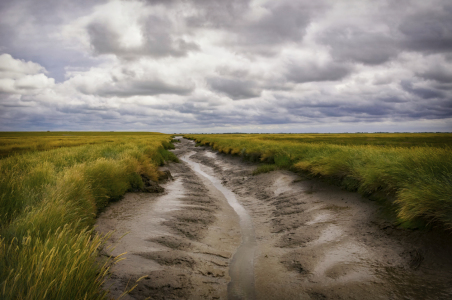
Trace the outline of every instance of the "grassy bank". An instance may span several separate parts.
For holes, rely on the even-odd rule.
[[[200,144],[208,145],[221,152],[239,155],[249,160],[266,162],[261,171],[272,170],[271,163],[280,168],[289,168],[295,171],[301,171],[330,179],[350,191],[357,191],[366,196],[396,198],[392,206],[402,224],[410,226],[420,220],[439,223],[448,228],[452,228],[452,134],[386,134],[296,135],[232,135],[187,135],[186,137],[194,139]],[[319,143],[314,139],[319,136]]]
[[[94,134],[77,133],[80,145],[78,146],[61,143],[59,148],[51,150],[43,150],[30,147],[20,155],[14,154],[0,160],[0,299],[106,299],[106,293],[100,289],[108,269],[109,261],[100,262],[98,252],[106,240],[92,231],[96,215],[111,201],[119,199],[127,190],[142,187],[141,174],[157,181],[159,173],[158,166],[166,160],[175,160],[174,155],[163,148],[171,147],[169,135],[157,134],[121,134],[104,136],[100,133]],[[39,136],[31,135],[29,140],[37,140],[45,145],[45,140],[39,140]],[[26,149],[26,139],[22,136],[21,142]]]

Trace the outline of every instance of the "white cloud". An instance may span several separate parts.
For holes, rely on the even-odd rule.
[[[41,72],[46,72],[45,68],[37,64],[30,61],[26,62],[23,60],[18,59],[14,59],[10,54],[5,53],[0,55],[0,78],[9,78],[14,79],[22,77],[25,75],[32,75],[37,74]]]
[[[41,90],[47,88],[51,88],[54,84],[54,79],[48,77],[44,74],[47,70],[38,64],[31,62],[26,62],[22,60],[14,59],[10,54],[2,54],[0,57],[0,93],[13,94],[25,94],[36,93]]]

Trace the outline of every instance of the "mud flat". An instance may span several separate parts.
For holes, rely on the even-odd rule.
[[[398,229],[379,215],[377,205],[355,193],[346,192],[316,180],[308,180],[286,170],[251,176],[256,164],[244,162],[239,158],[216,153],[205,147],[196,147],[192,141],[182,140],[174,152],[182,159],[181,163],[166,166],[175,179],[164,183],[165,194],[130,193],[121,201],[110,206],[97,220],[97,230],[101,232],[115,231],[111,243],[116,247],[105,255],[118,255],[127,251],[126,259],[113,266],[111,279],[105,285],[110,288],[112,297],[117,297],[141,278],[136,288],[122,299],[242,299],[452,299],[452,235],[444,232],[426,232]]]

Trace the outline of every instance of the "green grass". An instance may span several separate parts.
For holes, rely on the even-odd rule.
[[[186,135],[202,145],[209,145],[221,152],[240,155],[245,159],[273,164],[279,168],[287,168],[325,178],[351,191],[357,191],[368,197],[395,199],[394,203],[390,203],[400,222],[408,226],[419,223],[419,219],[429,223],[437,223],[447,228],[452,228],[452,161],[451,134],[376,134],[284,135]],[[364,140],[372,140],[372,145],[363,145]],[[263,165],[262,170],[270,169],[267,165]]]
[[[273,164],[261,164],[263,165],[259,165],[252,173],[254,175],[262,174],[263,173],[267,173],[279,169],[277,165]]]
[[[178,157],[164,149],[172,147],[171,136],[159,134],[118,134],[108,138],[110,142],[106,142],[101,133],[88,133],[85,141],[81,132],[78,146],[61,143],[59,148],[45,147],[43,151],[29,146],[23,140],[22,145],[28,149],[20,154],[16,153],[0,160],[0,299],[106,299],[107,295],[101,288],[111,261],[99,262],[98,253],[106,239],[92,231],[96,215],[111,202],[120,199],[125,192],[143,185],[140,174],[156,180],[159,175],[158,166],[169,160],[176,161]],[[92,136],[96,136],[97,143],[92,143]],[[29,135],[39,141],[39,135]],[[27,136],[24,132],[17,136]]]
[[[2,240],[0,244],[1,264],[1,276],[2,280],[0,294],[2,299],[106,299],[108,293],[100,288],[107,274],[111,260],[100,262],[98,258],[98,251],[105,242],[106,238],[95,234],[90,230],[75,230],[66,225],[41,237],[29,235],[21,240],[14,239],[8,242]]]

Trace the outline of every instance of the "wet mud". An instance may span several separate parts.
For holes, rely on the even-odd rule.
[[[241,232],[241,243],[232,258],[229,267],[229,272],[231,279],[228,285],[228,299],[255,299],[254,270],[254,255],[256,244],[255,234],[251,217],[241,204],[237,200],[235,194],[224,186],[219,179],[202,171],[199,163],[194,162],[190,158],[195,153],[194,151],[182,156],[182,160],[190,165],[193,170],[210,181],[219,192],[227,199],[228,203],[234,210],[239,217],[239,221]]]
[[[278,171],[254,176],[250,175],[257,165],[229,155],[219,154],[205,147],[195,147],[194,142],[182,139],[181,143],[177,143],[175,153],[183,161],[169,164],[164,168],[172,174],[162,186],[166,190],[163,194],[129,193],[122,200],[111,205],[98,219],[96,229],[103,233],[114,231],[110,244],[113,249],[105,249],[105,254],[116,256],[127,251],[124,259],[112,267],[111,276],[104,286],[111,290],[110,297],[115,299],[132,287],[137,286],[121,299],[452,299],[452,236],[448,232],[407,230],[398,228],[381,216],[377,204],[354,193],[347,192],[317,180],[307,179],[288,171]]]

